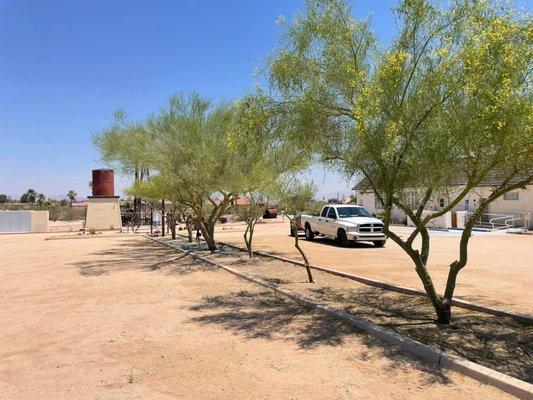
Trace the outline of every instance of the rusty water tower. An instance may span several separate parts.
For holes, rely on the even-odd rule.
[[[114,197],[114,170],[110,169],[96,169],[92,171],[92,195],[97,196]]]
[[[111,169],[96,169],[92,171],[92,196],[87,197],[88,204],[85,225],[85,231],[100,230],[105,230],[122,229],[120,206],[120,198],[114,194],[114,171]]]

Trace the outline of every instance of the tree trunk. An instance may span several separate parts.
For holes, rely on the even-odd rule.
[[[244,239],[248,253],[250,259],[254,258],[253,257],[252,241],[253,233],[253,227],[248,224],[246,230],[244,234]]]
[[[438,295],[435,289],[434,285],[425,265],[421,260],[415,260],[416,267],[416,271],[422,282],[424,286],[425,291],[433,306],[437,315],[437,319],[438,323],[446,324],[450,324],[450,315],[449,310],[446,310],[446,305]]]
[[[191,243],[193,242],[193,231],[190,222],[191,221],[187,218],[185,221],[185,223],[188,235],[188,242]]]
[[[176,213],[172,212],[170,220],[171,222],[171,229],[172,239],[175,240],[176,238],[176,225],[175,214]]]
[[[204,220],[199,223],[201,232],[207,245],[209,250],[213,252],[217,250],[217,245],[215,240],[214,239],[214,229],[215,221],[211,221],[207,222]]]
[[[166,200],[162,199],[162,203],[161,218],[161,234],[163,238],[165,235],[165,201]]]
[[[137,212],[139,211],[139,198],[135,196],[133,202],[134,211]],[[136,183],[139,179],[139,170],[137,166],[135,167],[134,176],[134,182]]]
[[[154,208],[150,207],[150,234],[153,234],[153,209]]]
[[[453,262],[450,266],[445,289],[443,302],[445,303],[445,307],[448,314],[449,319],[451,319],[451,304],[453,297],[458,274],[463,267],[465,267],[468,259],[468,244],[475,221],[478,215],[474,214],[471,219],[467,223],[461,236],[459,253],[460,253],[459,259]]]
[[[304,260],[305,265],[308,277],[309,283],[314,283],[312,273],[309,262],[307,257],[299,245],[298,230],[296,225],[291,219],[291,224],[296,233],[294,237],[295,239],[295,244],[294,242],[295,247],[299,252]]]

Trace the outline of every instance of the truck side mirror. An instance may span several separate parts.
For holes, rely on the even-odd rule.
[[[372,213],[372,216],[375,217],[376,217],[376,213]]]

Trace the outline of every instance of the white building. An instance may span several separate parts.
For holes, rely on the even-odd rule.
[[[507,224],[511,226],[522,227],[525,218],[528,222],[528,228],[533,230],[533,185],[527,185],[525,189],[518,189],[507,193],[490,204],[482,217],[481,224],[487,227],[502,227]],[[471,190],[465,198],[453,208],[451,212],[435,223],[441,228],[462,227],[461,218],[465,218],[467,213],[475,211],[483,200],[489,196],[497,182],[493,180],[485,183]],[[357,203],[372,213],[379,214],[384,211],[382,205],[363,179],[352,188],[356,194]],[[449,188],[447,192],[438,194],[431,198],[426,208],[429,211],[439,210],[447,206],[450,199],[454,199],[465,187],[465,181],[457,180],[453,187]],[[395,209],[393,213],[393,222],[409,224],[407,217],[401,210]],[[417,204],[420,195],[419,191],[414,188],[405,195],[412,199],[411,204]]]

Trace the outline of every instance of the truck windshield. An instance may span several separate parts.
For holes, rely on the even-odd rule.
[[[339,218],[360,217],[372,217],[372,215],[365,209],[361,207],[337,207],[337,211]]]

